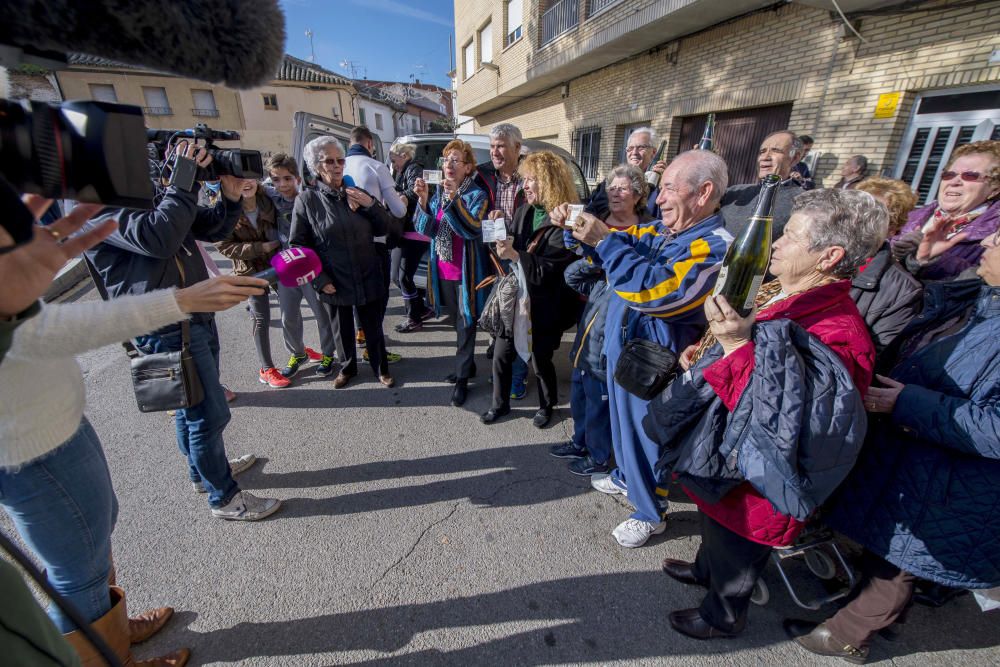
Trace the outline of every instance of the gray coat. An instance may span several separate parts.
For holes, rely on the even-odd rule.
[[[725,229],[736,238],[748,222],[750,216],[754,213],[761,187],[760,183],[730,186],[726,191],[721,202],[721,212],[725,220]],[[781,236],[791,214],[794,198],[805,191],[801,185],[790,179],[781,183],[775,195],[772,214],[773,219],[772,238],[776,239]]]

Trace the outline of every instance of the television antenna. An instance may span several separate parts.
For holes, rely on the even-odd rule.
[[[311,55],[310,56],[310,62],[315,64],[316,58],[313,43],[313,31],[310,29],[305,29],[305,36],[309,38]]]

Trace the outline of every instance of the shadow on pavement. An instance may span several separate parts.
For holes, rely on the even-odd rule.
[[[751,608],[748,629],[737,639],[700,642],[677,635],[670,629],[666,616],[670,610],[698,606],[700,590],[673,582],[658,571],[572,577],[531,584],[493,593],[451,598],[447,600],[333,614],[273,623],[240,623],[230,628],[201,633],[180,627],[183,622],[191,623],[193,614],[180,612],[165,640],[172,645],[192,646],[196,663],[236,662],[256,656],[307,656],[332,652],[373,651],[389,654],[405,648],[420,633],[463,629],[455,643],[476,641],[475,645],[451,650],[428,648],[397,656],[387,655],[354,665],[441,665],[592,663],[690,655],[724,655],[751,648],[788,643],[779,623],[789,609],[774,604]],[[992,647],[1000,643],[993,617],[980,613],[974,604],[954,604],[938,610],[916,609],[908,625],[921,625],[892,644],[878,639],[873,647],[871,662],[921,652]],[[528,623],[545,626],[509,635],[505,628],[489,627],[500,623]],[[800,655],[803,662],[814,662],[816,657],[789,645],[790,656]],[[933,623],[935,632],[920,631]]]

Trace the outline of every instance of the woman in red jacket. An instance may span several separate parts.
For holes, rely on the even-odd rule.
[[[763,287],[756,311],[743,319],[721,297],[709,298],[705,305],[710,331],[722,348],[724,356],[704,369],[704,378],[729,410],[734,411],[754,372],[755,350],[752,333],[755,321],[791,319],[829,347],[842,362],[863,395],[872,380],[875,352],[868,330],[850,296],[850,276],[876,250],[887,232],[888,212],[868,193],[840,190],[816,190],[798,196],[783,235],[773,243],[770,271],[779,280]],[[683,583],[706,587],[708,592],[700,607],[671,612],[670,623],[677,632],[699,639],[734,636],[743,630],[751,593],[773,547],[789,545],[801,531],[805,523],[781,513],[749,483],[744,482],[712,504],[687,491],[702,513],[702,540],[695,563],[667,559],[662,563],[665,573]],[[769,415],[753,414],[754,421],[767,420]]]

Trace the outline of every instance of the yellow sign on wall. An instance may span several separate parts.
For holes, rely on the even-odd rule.
[[[901,96],[901,92],[893,92],[880,94],[876,106],[874,113],[874,118],[878,119],[891,118],[895,115],[898,107]]]

